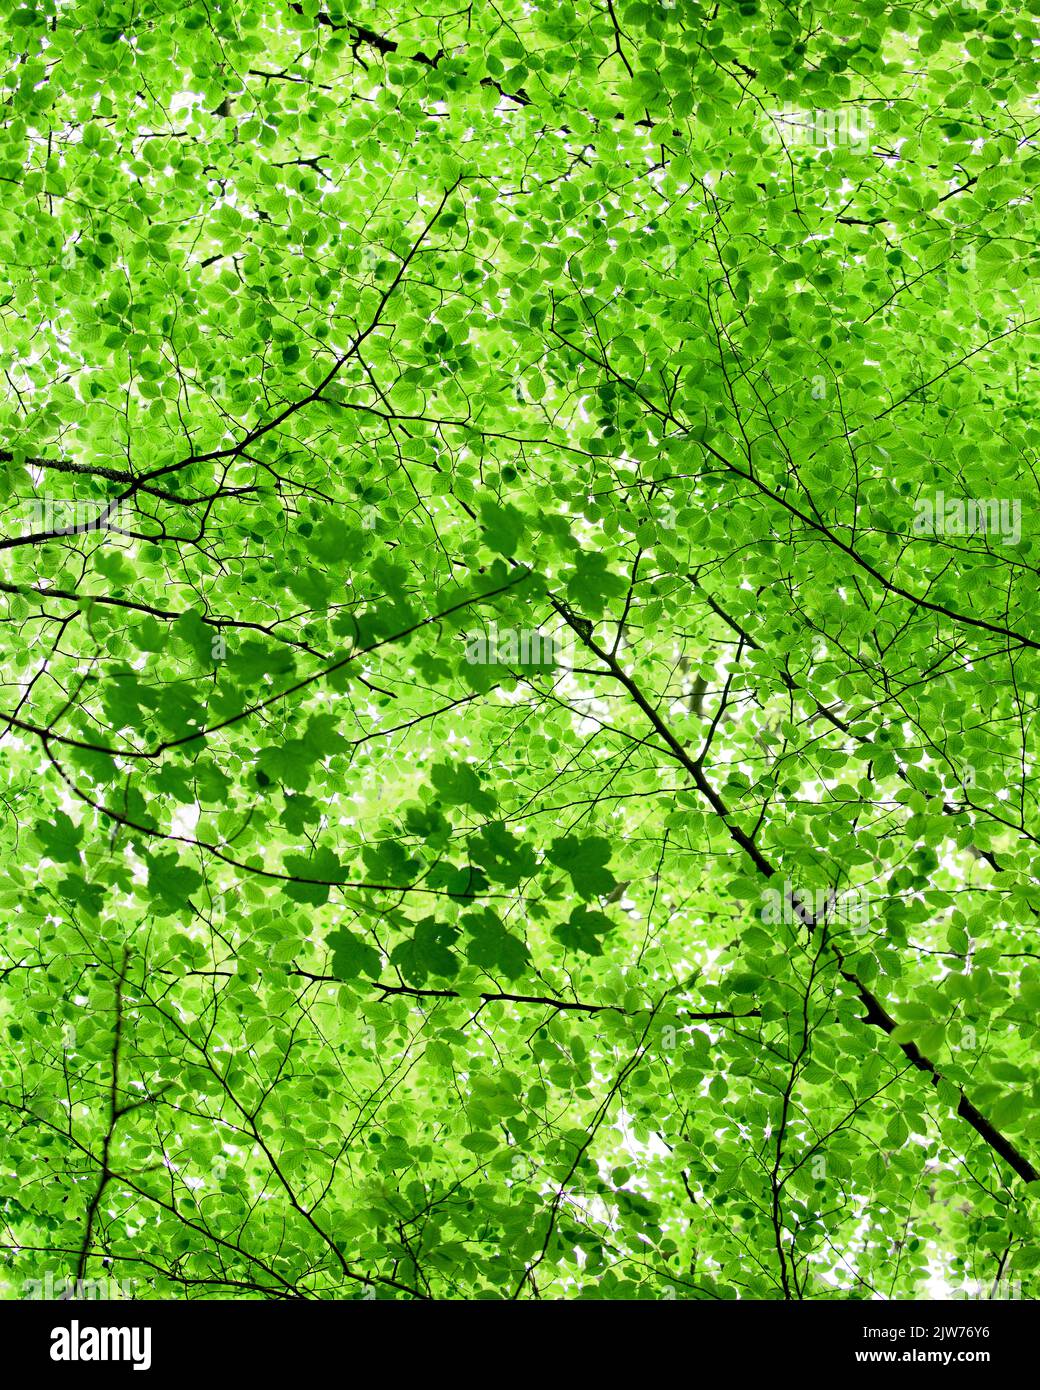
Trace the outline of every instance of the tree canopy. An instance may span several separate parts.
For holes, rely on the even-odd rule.
[[[11,0],[2,17],[0,776],[4,927],[0,959],[0,1219],[10,1298],[43,1274],[127,1280],[135,1298],[624,1299],[904,1298],[1004,1280],[1035,1292],[1040,1131],[1038,885],[1037,213],[1040,4],[782,0],[354,5],[324,0]]]

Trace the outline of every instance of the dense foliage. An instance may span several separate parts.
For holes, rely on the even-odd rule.
[[[962,1288],[1037,1287],[1038,741],[1037,245],[1040,4],[763,0],[349,6],[329,0],[7,0],[2,24],[0,384],[3,938],[0,950],[0,1217],[9,1298],[45,1277],[121,1281],[135,1298],[903,1298]]]

